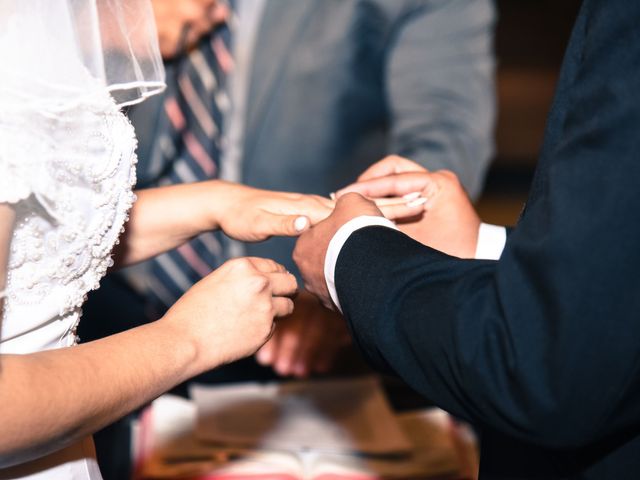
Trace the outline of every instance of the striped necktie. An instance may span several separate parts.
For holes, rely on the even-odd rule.
[[[230,29],[225,25],[203,38],[195,49],[168,68],[167,88],[158,124],[155,149],[159,152],[164,169],[157,179],[157,185],[165,185],[195,182],[215,178],[218,174],[218,164],[221,146],[223,117],[230,105],[224,81],[234,66],[229,47]],[[220,233],[210,232],[201,235],[181,246],[151,260],[146,281],[152,316],[159,316],[196,282],[220,265],[222,257]]]

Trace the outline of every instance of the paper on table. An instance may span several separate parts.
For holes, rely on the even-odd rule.
[[[400,428],[386,401],[378,382],[375,378],[330,381],[296,382],[277,384],[246,384],[235,386],[193,386],[190,393],[197,406],[196,435],[198,439],[228,446],[235,446],[296,451],[312,450],[335,453],[396,454],[410,452],[411,444]]]

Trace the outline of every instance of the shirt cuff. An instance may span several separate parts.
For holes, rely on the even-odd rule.
[[[506,228],[501,226],[491,225],[492,224],[481,223],[479,230],[475,258],[479,260],[499,260],[506,243]]]
[[[342,312],[339,302],[335,285],[335,269],[338,257],[343,246],[352,233],[362,228],[370,226],[381,226],[391,228],[397,230],[396,225],[390,220],[383,217],[363,215],[352,219],[340,227],[331,240],[329,244],[325,258],[324,267],[324,274],[328,290],[332,300],[339,310]]]

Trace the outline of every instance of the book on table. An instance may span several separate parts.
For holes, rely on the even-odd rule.
[[[390,409],[377,378],[367,377],[358,379],[216,386],[195,385],[191,390],[191,400],[166,395],[156,400],[143,414],[137,428],[137,478],[150,480],[160,478],[239,480],[292,480],[305,479],[324,480],[390,478],[459,478],[463,468],[460,447],[451,418],[444,412],[436,408],[397,415]]]

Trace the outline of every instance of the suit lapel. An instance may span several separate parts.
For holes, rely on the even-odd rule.
[[[257,135],[262,118],[266,113],[273,88],[284,71],[291,52],[296,44],[296,40],[302,33],[314,7],[318,3],[304,0],[275,0],[266,2],[263,17],[255,43],[247,102],[246,125],[244,145],[245,151],[245,159],[250,158],[252,147]]]

